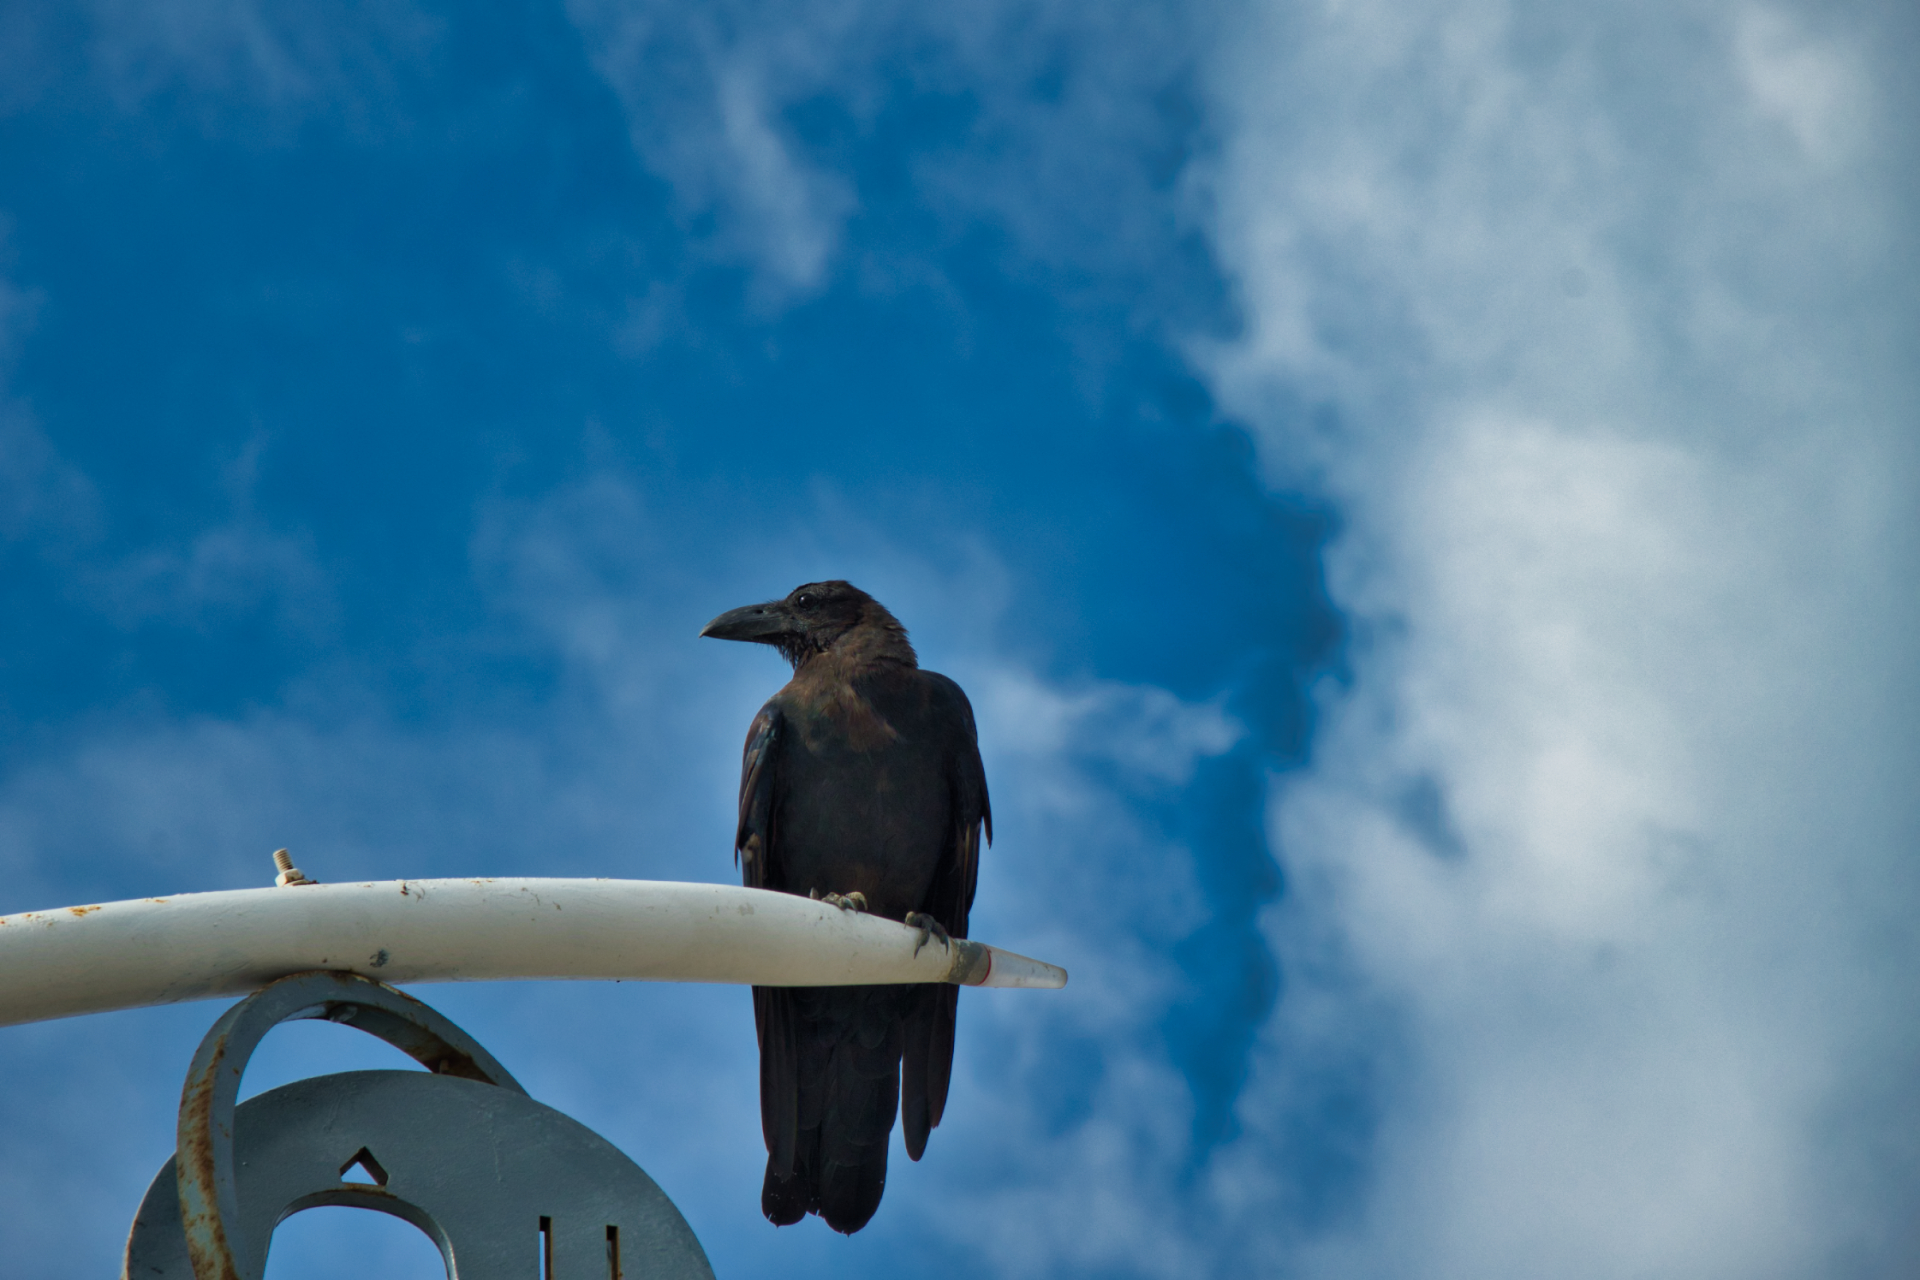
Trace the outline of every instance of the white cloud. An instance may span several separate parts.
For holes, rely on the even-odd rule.
[[[1740,72],[1758,110],[1788,128],[1806,158],[1822,163],[1836,163],[1847,159],[1866,126],[1864,101],[1867,71],[1844,43],[1809,37],[1796,15],[1762,7],[1740,9],[1736,21],[1734,43]]]
[[[1907,144],[1872,110],[1871,23],[1821,33],[1783,9],[1619,5],[1582,12],[1358,3],[1268,13],[1230,53],[1216,88],[1234,124],[1215,176],[1217,242],[1246,300],[1246,338],[1202,355],[1227,403],[1259,426],[1273,473],[1325,485],[1347,518],[1328,565],[1335,598],[1356,621],[1353,687],[1330,693],[1312,770],[1286,787],[1274,820],[1296,893],[1271,915],[1273,945],[1299,970],[1332,945],[1350,991],[1392,1010],[1406,1043],[1388,1055],[1370,1193],[1358,1217],[1308,1242],[1261,1218],[1279,1192],[1250,1200],[1248,1225],[1277,1248],[1301,1248],[1310,1274],[1446,1277],[1894,1275],[1918,1256],[1903,1214],[1920,1180],[1915,1143],[1848,1144],[1834,1134],[1912,1121],[1920,951],[1894,922],[1920,907],[1914,848],[1916,540],[1915,372],[1888,334],[1910,333],[1891,173]],[[1275,1024],[1247,1100],[1244,1162],[1279,1141],[1289,1077],[1279,1054],[1353,1038],[1297,987]],[[1423,784],[1455,848],[1409,820],[1405,796]]]
[[[1153,289],[1166,274],[1167,206],[1157,187],[1173,184],[1186,159],[1196,114],[1188,81],[1203,38],[1178,6],[1133,6],[1121,13],[1064,4],[1004,2],[942,9],[876,0],[831,0],[796,8],[746,0],[690,8],[644,0],[572,0],[568,7],[596,68],[622,100],[636,153],[671,185],[682,216],[711,253],[753,268],[755,302],[774,309],[821,290],[844,255],[846,225],[862,213],[862,158],[887,107],[908,99],[945,114],[888,159],[908,161],[903,177],[936,239],[916,238],[908,251],[873,247],[859,264],[862,285],[877,292],[911,286],[939,289],[937,237],[972,232],[984,223],[1006,229],[1022,256],[1016,275],[1042,263],[1061,292],[1122,302],[1149,328],[1171,320],[1155,310],[1178,291]],[[808,138],[799,121],[810,111],[821,135]]]
[[[1109,759],[1140,785],[1178,785],[1189,780],[1198,761],[1230,750],[1245,733],[1217,704],[1191,704],[1158,687],[1101,682],[1073,691],[1054,689],[1024,671],[1004,668],[989,672],[975,696],[981,718],[991,721],[1001,747],[1028,756],[1053,756],[1070,750],[1078,756]]]
[[[0,275],[0,544],[27,539],[45,546],[64,547],[91,537],[98,518],[96,494],[86,477],[64,460],[40,427],[30,407],[12,395],[8,384],[21,339],[31,330],[44,297],[40,290],[24,287],[5,275]],[[10,222],[0,213],[0,262],[7,261]]]
[[[210,134],[284,143],[293,128],[317,115],[333,115],[361,133],[395,127],[396,84],[408,64],[431,54],[443,24],[409,4],[279,6],[252,0],[88,0],[78,6],[24,2],[10,5],[0,23],[0,61],[6,64],[6,84],[0,91],[0,110],[17,110],[37,103],[75,72],[124,113],[181,113]]]
[[[151,544],[117,552],[102,549],[110,521],[92,479],[66,459],[42,429],[30,404],[12,395],[7,385],[20,341],[31,328],[44,294],[0,275],[0,545],[22,543],[57,568],[72,595],[123,627],[157,618],[174,624],[201,625],[216,617],[269,606],[284,627],[311,635],[324,634],[334,621],[336,604],[310,535],[300,527],[276,528],[254,510],[253,494],[265,437],[256,437],[219,468],[233,509],[231,517],[173,545]],[[5,250],[6,223],[0,214],[0,252]]]
[[[762,301],[771,305],[820,287],[856,199],[845,178],[808,159],[784,113],[796,100],[820,90],[850,58],[860,57],[858,19],[864,6],[846,3],[813,6],[802,21],[763,21],[749,9],[683,10],[668,6],[576,0],[568,9],[589,37],[595,66],[619,95],[628,113],[635,148],[648,164],[671,182],[681,213],[690,220],[709,215],[718,227],[710,242],[721,255],[756,266]]]
[[[98,517],[96,493],[87,478],[59,455],[27,407],[0,392],[0,541],[31,539],[57,547],[88,539],[94,531]]]
[[[269,101],[305,97],[316,89],[312,67],[306,66],[290,30],[251,0],[164,0],[156,4],[126,4],[105,0],[97,6],[99,24],[93,50],[97,65],[128,97],[145,96],[176,77],[202,88],[240,88],[263,94]]]
[[[237,613],[270,606],[282,628],[295,633],[324,634],[337,615],[330,584],[317,562],[312,537],[300,530],[283,533],[250,516],[206,528],[178,547],[150,546],[109,564],[83,571],[75,581],[79,592],[114,622],[127,627],[151,619],[203,627]]]

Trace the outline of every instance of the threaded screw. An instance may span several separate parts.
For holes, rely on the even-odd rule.
[[[271,855],[278,872],[275,882],[277,886],[309,885],[317,883],[304,875],[294,864],[288,849],[280,848]]]

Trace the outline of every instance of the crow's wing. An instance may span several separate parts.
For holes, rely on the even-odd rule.
[[[958,684],[930,671],[924,675],[936,684],[935,697],[940,709],[939,731],[949,740],[948,764],[951,834],[922,909],[942,923],[954,938],[967,937],[970,910],[975,895],[982,835],[990,844],[992,836],[990,805],[971,707]],[[902,1120],[905,1145],[912,1160],[921,1159],[929,1132],[942,1118],[950,1081],[959,988],[946,984],[925,984],[918,989],[906,1027],[902,1073]]]
[[[764,888],[768,886],[770,861],[776,856],[775,843],[777,768],[777,755],[784,729],[784,715],[776,704],[770,701],[762,708],[751,724],[744,749],[736,835],[736,857],[745,887]]]
[[[780,747],[785,726],[783,713],[773,701],[762,707],[749,729],[743,755],[736,851],[744,886],[763,889],[780,880],[774,870],[779,853],[777,795]],[[789,992],[781,988],[754,987],[753,1002],[760,1055],[760,1093],[763,1133],[773,1166],[787,1173],[793,1169],[798,1126],[798,1069],[793,1011]]]
[[[935,731],[947,742],[946,765],[950,807],[950,834],[922,909],[940,921],[954,937],[967,937],[970,911],[975,894],[982,834],[990,845],[992,830],[988,793],[971,707],[963,691],[952,680],[934,673],[923,673],[935,686]]]

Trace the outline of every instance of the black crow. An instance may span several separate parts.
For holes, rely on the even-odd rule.
[[[992,841],[988,796],[970,703],[955,681],[920,668],[903,626],[875,600],[843,580],[802,585],[781,600],[731,610],[706,625],[701,635],[773,645],[791,661],[795,675],[761,710],[747,733],[735,849],[745,885],[811,896],[906,923],[941,941],[967,935],[982,833]],[[816,1212],[835,1230],[850,1234],[867,1224],[882,1199],[894,1110],[900,1110],[907,1153],[917,1162],[943,1113],[951,1071],[958,987],[944,984],[754,989],[763,1131],[769,1155],[762,1195],[763,1213],[778,1226]]]

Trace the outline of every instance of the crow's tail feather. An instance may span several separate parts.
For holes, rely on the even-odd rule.
[[[762,1196],[763,1213],[776,1225],[789,1225],[810,1212],[818,1213],[832,1229],[850,1234],[865,1226],[877,1209],[884,1191],[889,1139],[899,1102],[905,1016],[913,987],[785,988],[775,1000],[788,1006],[793,1049],[796,1130],[790,1170],[770,1154]]]

